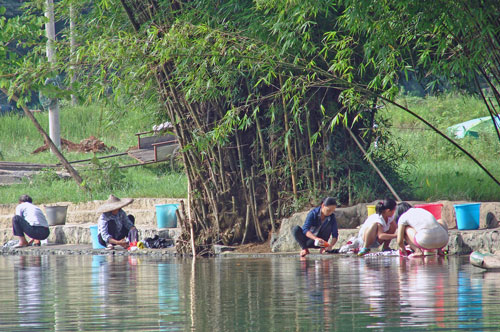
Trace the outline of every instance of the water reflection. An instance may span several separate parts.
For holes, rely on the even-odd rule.
[[[301,266],[300,276],[302,280],[302,287],[308,295],[307,318],[318,324],[320,328],[329,329],[333,327],[334,310],[335,296],[335,271],[332,271],[333,264],[331,260],[302,260],[300,264]]]
[[[42,257],[38,256],[19,256],[16,263],[17,285],[17,294],[19,326],[27,330],[39,329],[43,327],[42,307],[43,301],[42,302],[44,292],[42,279],[44,275],[42,272]]]
[[[411,259],[411,260],[400,258],[400,270],[401,306],[407,314],[402,320],[402,326],[422,327],[435,325],[440,328],[444,328],[444,294],[445,274],[441,271],[447,271],[443,268],[444,260],[442,257],[434,256]]]
[[[500,289],[499,274],[475,272],[465,259],[458,258],[442,259],[435,256],[423,259],[411,260],[396,257],[366,258],[330,256],[326,258],[299,260],[294,257],[252,259],[151,259],[113,255],[98,256],[38,256],[0,257],[0,290],[4,298],[0,305],[0,331],[253,331],[320,331],[359,331],[371,328],[376,330],[397,331],[406,328],[413,330],[478,330],[495,329],[500,323],[498,312]]]
[[[158,276],[158,303],[159,313],[158,326],[160,331],[167,331],[169,326],[173,323],[171,319],[171,313],[179,313],[179,290],[177,265],[160,262],[157,266]]]
[[[483,326],[482,321],[483,316],[482,311],[482,280],[478,278],[472,278],[463,271],[458,271],[458,311],[459,327],[477,330],[482,330]]]

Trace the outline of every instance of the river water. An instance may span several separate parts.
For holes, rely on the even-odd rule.
[[[0,331],[251,331],[359,331],[369,329],[376,331],[425,330],[466,330],[475,331],[500,329],[500,273],[482,271],[468,264],[468,257],[430,258],[410,260],[403,260],[398,257],[361,258],[332,255],[319,258],[311,257],[304,261],[296,257],[188,259],[157,259],[134,256],[97,256],[0,256]]]

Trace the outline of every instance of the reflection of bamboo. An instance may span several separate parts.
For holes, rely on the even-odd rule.
[[[191,330],[194,331],[196,330],[195,323],[195,307],[196,301],[195,294],[195,266],[196,258],[197,257],[193,256],[192,263],[191,271],[190,288],[190,312],[191,326]]]

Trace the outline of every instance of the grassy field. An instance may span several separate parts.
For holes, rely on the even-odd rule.
[[[104,171],[96,171],[97,165],[77,168],[86,182],[93,190],[85,193],[72,179],[62,180],[52,171],[45,171],[25,183],[8,186],[0,186],[0,203],[14,203],[22,193],[29,193],[39,203],[66,201],[77,202],[98,199],[106,199],[110,193],[123,197],[187,197],[187,182],[184,175],[170,172],[167,164],[160,164],[119,169],[118,165],[138,163],[128,156],[106,159],[99,167],[112,168]],[[60,110],[61,137],[76,143],[93,135],[115,150],[109,152],[95,154],[99,156],[126,151],[130,147],[137,144],[135,133],[150,130],[152,121],[142,112],[129,111],[125,108],[89,106],[74,107],[64,106]],[[53,164],[60,162],[51,152],[31,153],[44,144],[41,136],[28,118],[14,114],[0,117],[0,160],[34,163]],[[92,153],[64,152],[65,157],[70,161],[92,158]],[[48,133],[48,121],[47,112],[36,113],[36,118]]]
[[[441,199],[477,201],[500,201],[500,187],[491,179],[469,158],[440,136],[431,130],[411,115],[393,106],[388,106],[380,112],[380,116],[390,119],[392,137],[408,152],[401,169],[410,170],[409,174],[405,173],[409,178],[412,188],[412,195],[409,199],[432,201]],[[419,98],[413,97],[399,98],[399,102],[427,120],[443,132],[450,126],[472,119],[489,115],[483,103],[477,98],[452,95],[445,95],[438,97]],[[455,140],[484,165],[496,178],[500,180],[500,143],[495,133],[492,123],[487,123],[486,130],[480,133],[478,138],[469,137]]]

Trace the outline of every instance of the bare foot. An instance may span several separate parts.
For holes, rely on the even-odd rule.
[[[309,250],[307,249],[302,249],[300,253],[300,257],[304,257],[309,254]]]
[[[26,241],[19,241],[19,243],[12,247],[15,248],[21,248],[26,247],[28,246],[28,242]]]

